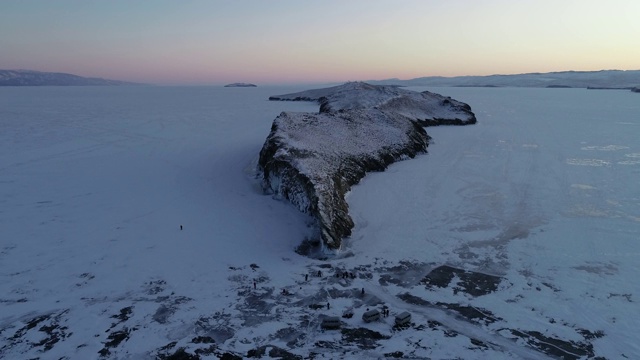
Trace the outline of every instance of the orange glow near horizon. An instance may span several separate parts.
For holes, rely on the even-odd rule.
[[[220,84],[239,81],[267,84],[339,82],[351,80],[407,79],[425,76],[453,76],[606,69],[635,70],[640,69],[640,24],[635,17],[640,11],[640,2],[633,0],[612,0],[606,3],[593,0],[568,0],[560,2],[548,0],[488,0],[482,3],[471,0],[460,0],[443,3],[432,1],[330,1],[314,3],[286,0],[275,3],[256,1],[228,1],[214,2],[195,0],[185,4],[163,0],[153,3],[89,3],[77,0],[64,0],[53,2],[29,2],[6,0],[0,13],[0,68],[63,72],[87,76],[160,84]]]

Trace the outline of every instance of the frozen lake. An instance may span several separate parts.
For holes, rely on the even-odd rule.
[[[313,331],[294,346],[271,334],[288,326],[296,330],[307,310],[273,301],[274,320],[248,324],[235,299],[255,281],[264,289],[296,288],[301,299],[338,285],[323,280],[308,286],[301,278],[323,263],[296,255],[292,250],[309,233],[308,218],[287,204],[263,195],[252,174],[258,154],[276,116],[282,111],[318,111],[316,104],[267,101],[268,96],[315,88],[305,87],[216,88],[210,87],[0,87],[0,357],[92,358],[108,346],[108,329],[137,329],[126,341],[109,349],[113,358],[154,358],[160,348],[174,341],[188,349],[194,336],[221,332],[194,325],[206,314],[225,312],[231,316],[223,327],[233,336],[216,338],[219,349],[243,353],[259,345],[274,344],[301,355],[318,350],[317,340],[338,342],[332,335]],[[509,334],[505,329],[520,329],[571,342],[588,341],[581,330],[599,334],[588,339],[595,356],[640,358],[639,313],[640,223],[640,95],[631,92],[574,89],[478,88],[412,88],[440,93],[470,104],[479,121],[475,126],[426,128],[433,139],[426,155],[392,165],[386,172],[370,174],[349,194],[350,211],[357,226],[346,245],[353,256],[329,262],[335,268],[370,269],[374,277],[356,279],[350,287],[366,288],[399,311],[404,306],[416,314],[415,323],[436,319],[461,337],[440,336],[425,347],[409,345],[422,331],[404,332],[403,338],[392,337],[374,350],[356,349],[344,356],[376,357],[396,350],[419,357],[508,358],[545,358]],[[499,291],[475,298],[448,287],[429,289],[416,283],[384,286],[379,280],[390,267],[402,262],[414,264],[422,276],[442,264],[502,277]],[[444,313],[415,309],[394,296],[404,292],[435,302],[463,304],[487,310],[501,319],[493,323],[466,328]],[[40,342],[47,336],[28,324],[40,315],[59,321],[48,326],[66,327],[47,350]],[[133,314],[114,326],[114,316],[131,306]],[[469,338],[492,344],[484,348],[464,347]],[[342,298],[335,298],[335,312],[353,304]]]
[[[471,104],[479,120],[477,126],[427,128],[433,139],[428,156],[395,164],[387,172],[369,175],[350,196],[350,202],[359,225],[351,245],[365,252],[373,239],[381,239],[377,246],[386,246],[389,255],[397,253],[402,258],[415,254],[416,248],[423,248],[426,255],[435,253],[442,257],[443,247],[452,247],[446,261],[481,261],[483,248],[502,251],[511,246],[522,246],[523,257],[532,257],[529,261],[539,262],[545,259],[556,264],[570,265],[568,261],[624,262],[635,252],[640,222],[640,187],[637,181],[640,170],[640,107],[636,94],[624,91],[599,91],[579,89],[413,88],[441,93]],[[493,262],[486,264],[487,270],[500,273],[509,268]],[[371,192],[380,202],[380,206],[369,207]],[[406,253],[398,243],[407,244],[412,250]],[[541,246],[547,253],[530,253]]]

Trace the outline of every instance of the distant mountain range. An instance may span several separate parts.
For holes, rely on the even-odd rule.
[[[531,73],[508,75],[469,76],[445,77],[438,76],[422,77],[407,80],[393,79],[367,81],[367,83],[381,85],[451,87],[529,87],[562,88],[620,89],[626,89],[640,91],[640,70],[601,70],[599,71],[571,71],[540,73]],[[0,70],[0,86],[111,86],[142,85],[144,84],[99,78],[90,78],[66,73],[44,72],[29,70]],[[227,86],[256,86],[252,84],[239,84],[228,84]]]
[[[0,86],[111,86],[134,85],[142,85],[137,83],[128,82],[98,78],[89,78],[71,74],[63,73],[43,72],[28,70],[0,70]]]
[[[367,81],[373,84],[409,86],[477,87],[535,87],[558,88],[568,87],[573,88],[616,89],[630,89],[640,87],[640,70],[602,70],[600,71],[572,71],[541,73],[531,73],[508,75],[470,76],[446,77],[423,77],[407,80],[391,79],[379,81]]]

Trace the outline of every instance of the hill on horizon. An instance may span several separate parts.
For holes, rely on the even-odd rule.
[[[31,70],[0,70],[0,86],[112,86],[135,85],[142,85],[137,83],[99,78],[94,78],[84,77],[72,74],[52,72],[43,72]]]
[[[616,89],[630,89],[640,87],[640,70],[601,70],[599,71],[568,71],[541,73],[530,73],[507,75],[469,76],[445,77],[438,76],[422,77],[407,80],[391,79],[369,82],[373,84],[408,86],[432,86],[455,87],[512,87],[581,88]]]

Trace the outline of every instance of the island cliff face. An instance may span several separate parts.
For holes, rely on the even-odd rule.
[[[428,92],[419,93],[392,86],[377,86],[359,82],[352,82],[340,86],[270,97],[270,100],[315,101],[321,105],[318,113],[303,113],[283,112],[273,122],[271,130],[260,153],[258,168],[264,191],[289,201],[300,210],[310,215],[316,220],[319,231],[318,237],[323,248],[333,250],[340,249],[343,239],[349,236],[354,225],[349,214],[345,194],[370,171],[382,171],[393,162],[414,157],[418,154],[425,153],[430,139],[423,127],[437,125],[461,125],[474,124],[477,120],[468,105],[444,96]]]

